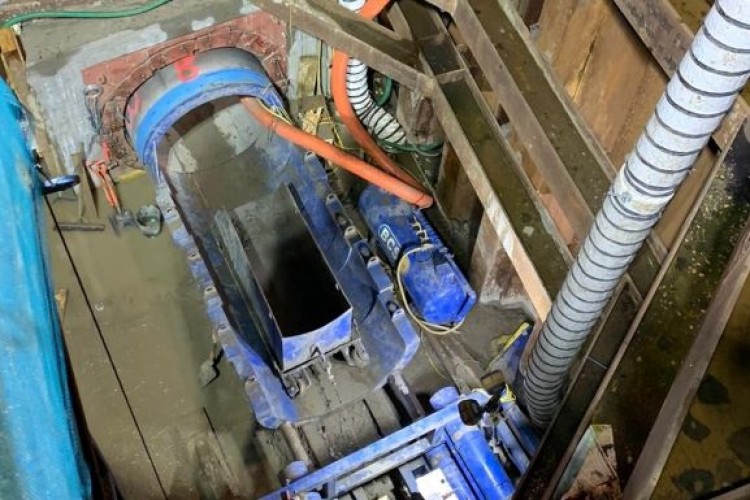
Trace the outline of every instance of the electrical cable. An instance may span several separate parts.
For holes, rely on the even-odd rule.
[[[154,474],[164,499],[168,498],[167,492],[157,471],[155,463],[146,442],[145,437],[136,417],[135,412],[128,396],[125,390],[123,381],[117,369],[111,352],[106,342],[100,325],[95,313],[90,299],[85,287],[81,276],[60,226],[50,201],[47,196],[43,196],[44,200],[53,222],[56,231],[59,236],[61,242],[65,253],[75,277],[78,286],[81,292],[98,336],[102,344],[105,354],[114,374],[116,381],[141,442]]]
[[[412,248],[404,252],[397,263],[395,272],[399,296],[406,312],[421,329],[435,335],[445,335],[453,333],[457,333],[464,323],[464,319],[451,326],[442,325],[429,322],[418,316],[412,309],[407,299],[402,279],[402,275],[405,270],[404,268],[408,263],[408,257],[415,253],[432,249],[434,245],[427,243],[420,246]]]
[[[424,145],[415,144],[400,144],[382,140],[377,141],[386,151],[393,152],[397,152],[415,153],[424,156],[436,157],[442,155],[441,149],[445,143],[423,144]]]
[[[0,25],[1,28],[8,28],[21,23],[37,19],[61,18],[84,19],[110,19],[130,17],[146,13],[162,6],[172,1],[170,0],[153,0],[144,5],[111,11],[40,11],[21,14],[9,18]]]
[[[446,381],[450,383],[454,382],[450,375],[445,375],[442,371],[438,369],[436,364],[433,360],[429,352],[431,348],[425,340],[424,335],[424,330],[420,328],[420,345],[423,346],[423,351],[430,365],[435,373],[440,377]]]

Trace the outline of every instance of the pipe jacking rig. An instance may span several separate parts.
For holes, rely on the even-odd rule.
[[[252,98],[275,119],[285,123],[283,102],[254,56],[237,49],[214,49],[193,56],[191,75],[185,75],[179,64],[162,68],[132,95],[126,109],[126,126],[131,143],[157,185],[158,201],[176,243],[185,250],[192,270],[202,288],[217,340],[244,383],[257,421],[268,428],[315,419],[380,387],[407,365],[419,347],[419,337],[397,295],[393,283],[380,258],[356,228],[331,186],[318,156],[305,152],[244,112],[241,128],[245,134],[236,145],[241,157],[239,163],[209,168],[170,168],[169,134],[190,112],[228,98],[235,99],[228,111],[242,109],[240,99]],[[403,253],[419,249],[405,259],[400,276],[414,312],[430,324],[459,324],[470,310],[476,297],[453,259],[418,208],[375,186],[368,186],[360,197],[360,209],[389,264],[395,266]],[[218,193],[217,184],[234,185]]]

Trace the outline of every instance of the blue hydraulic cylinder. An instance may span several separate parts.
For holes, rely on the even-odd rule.
[[[450,448],[444,443],[436,446],[426,453],[425,455],[430,465],[435,469],[441,470],[458,500],[472,500],[477,497],[455,460]],[[438,440],[444,437],[440,434],[445,434],[445,429],[441,429],[435,432]]]
[[[5,82],[0,79],[0,204],[0,322],[0,350],[2,357],[0,364],[0,498],[6,499],[78,499],[91,497],[88,471],[82,457],[68,389],[68,378],[59,322],[51,289],[44,234],[46,228],[41,197],[41,184],[28,146],[24,129],[28,126],[19,103]]]
[[[491,449],[483,432],[478,426],[467,426],[458,419],[447,424],[445,428],[450,445],[454,448],[459,458],[458,463],[466,469],[467,476],[473,479],[481,495],[488,500],[510,499],[515,489],[510,478]],[[435,393],[429,400],[432,407],[439,410],[458,401],[460,393],[453,387],[446,387]]]
[[[422,319],[435,324],[454,324],[464,319],[476,301],[476,295],[458,267],[449,251],[421,212],[407,203],[375,186],[368,186],[359,197],[358,208],[388,261],[395,270],[401,258],[410,250],[421,246],[430,245],[428,249],[408,254],[408,264],[403,267],[403,284],[415,311]]]

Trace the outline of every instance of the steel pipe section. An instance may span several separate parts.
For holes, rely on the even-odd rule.
[[[579,350],[602,313],[616,286],[678,187],[688,174],[696,159],[746,83],[750,72],[750,4],[744,0],[717,0],[668,85],[634,150],[617,176],[581,250],[560,291],[538,339],[533,347],[525,373],[524,394],[529,413],[538,426],[547,426],[557,411],[568,372]]]
[[[129,139],[139,159],[148,168],[154,179],[159,179],[160,173],[157,165],[156,150],[164,135],[181,117],[201,105],[223,97],[236,96],[257,97],[268,106],[284,106],[261,65],[254,56],[242,50],[229,48],[211,50],[188,56],[156,72],[154,76],[137,89],[128,101],[125,112],[125,123]]]

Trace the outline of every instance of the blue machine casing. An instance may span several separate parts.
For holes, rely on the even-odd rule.
[[[476,301],[476,295],[457,265],[449,251],[421,212],[407,203],[375,186],[368,186],[360,196],[358,204],[359,210],[391,266],[395,269],[404,253],[428,242],[433,247],[428,250],[416,252],[408,256],[408,263],[402,277],[404,285],[416,313],[429,323],[446,324],[456,323],[464,319]]]
[[[457,500],[503,500],[512,498],[515,487],[509,471],[501,463],[490,445],[490,431],[484,422],[481,426],[466,426],[460,419],[458,404],[462,399],[471,398],[484,406],[490,398],[485,391],[477,391],[461,397],[455,387],[445,387],[429,398],[435,412],[377,441],[317,470],[309,471],[299,464],[292,464],[288,484],[261,500],[279,500],[293,496],[312,499],[341,497],[383,475],[399,471],[409,493],[418,493],[417,478],[437,469],[441,471]],[[517,470],[515,475],[523,474],[538,445],[538,440],[526,418],[513,401],[503,403],[504,418],[500,420],[496,444],[507,450]],[[421,468],[425,458],[429,466],[428,471]]]
[[[44,233],[46,227],[41,199],[41,185],[21,124],[25,120],[21,107],[5,82],[0,78],[0,178],[3,187],[0,191],[0,242],[0,350],[2,354],[0,365],[0,498],[33,498],[79,499],[91,497],[89,474],[82,456],[68,388],[68,378],[61,332],[51,286]]]

